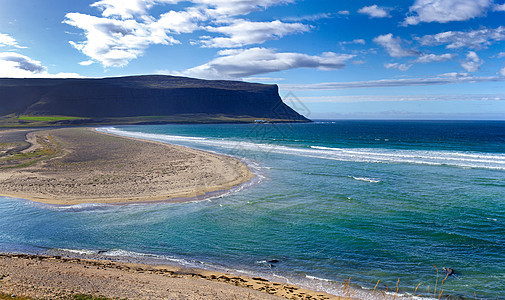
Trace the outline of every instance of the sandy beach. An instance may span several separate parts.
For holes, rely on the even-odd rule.
[[[243,299],[342,299],[339,297],[320,292],[310,291],[290,284],[271,282],[259,277],[248,277],[195,269],[188,269],[172,266],[152,266],[120,262],[67,258],[56,256],[43,256],[19,254],[0,254],[0,292],[5,294],[44,299],[67,299],[74,294],[98,295],[119,299]]]
[[[26,199],[49,204],[68,205],[83,203],[120,203],[154,201],[182,201],[211,192],[229,189],[248,181],[254,176],[246,165],[236,159],[179,146],[102,134],[85,128],[67,128],[51,130],[0,132],[0,145],[4,145],[4,157],[0,156],[0,195]],[[27,138],[25,143],[21,139],[25,134]],[[10,151],[11,155],[5,155]]]

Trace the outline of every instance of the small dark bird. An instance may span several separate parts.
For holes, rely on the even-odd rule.
[[[448,268],[444,267],[443,269],[446,273],[448,277],[449,276],[454,275],[454,270],[452,268]]]

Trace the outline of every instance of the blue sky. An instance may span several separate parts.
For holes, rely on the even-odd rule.
[[[335,0],[314,1],[304,0],[103,0],[96,1],[39,0],[0,0],[0,77],[103,77],[146,74],[165,74],[211,79],[228,79],[277,84],[284,100],[310,118],[439,119],[505,119],[505,0],[405,0],[401,1]]]

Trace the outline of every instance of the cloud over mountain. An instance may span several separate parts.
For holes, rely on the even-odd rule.
[[[219,57],[207,63],[184,71],[176,72],[175,74],[209,79],[218,78],[241,78],[254,75],[299,68],[315,68],[323,70],[331,70],[344,68],[347,60],[352,59],[355,55],[341,54],[327,52],[320,55],[314,56],[299,53],[283,52],[277,52],[272,49],[258,47],[247,49],[233,49],[223,50],[219,52]]]

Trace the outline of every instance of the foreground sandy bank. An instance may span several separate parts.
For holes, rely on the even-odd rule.
[[[146,299],[274,299],[341,299],[338,297],[324,293],[311,291],[289,284],[270,282],[264,279],[255,277],[237,276],[216,272],[193,269],[187,269],[171,266],[154,266],[117,262],[18,254],[0,254],[0,292],[10,294],[46,299],[64,299],[69,297],[73,294],[81,294],[102,295],[109,298]]]
[[[172,200],[185,201],[180,199],[200,196],[210,192],[229,189],[248,181],[254,176],[246,166],[236,159],[196,150],[185,147],[128,138],[107,135],[83,128],[66,128],[52,130],[26,131],[27,141],[32,145],[28,148],[19,146],[19,153],[14,152],[0,157],[0,195],[28,199],[34,201],[53,204],[68,205],[83,203],[117,203]],[[10,139],[12,145],[12,136],[3,138]],[[19,131],[16,135],[19,140]]]

